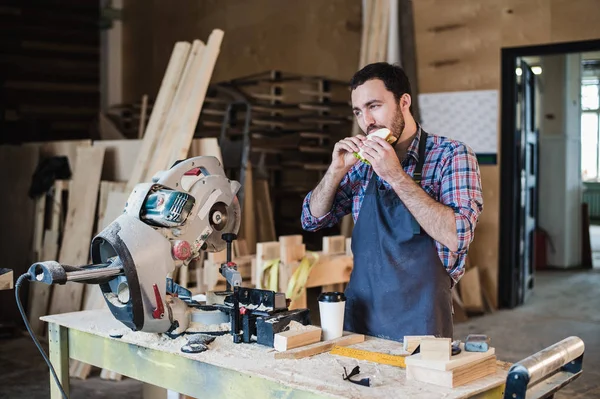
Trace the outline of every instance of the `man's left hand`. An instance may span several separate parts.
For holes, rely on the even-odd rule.
[[[395,177],[399,177],[405,173],[401,165],[397,155],[393,147],[385,140],[379,137],[372,137],[372,138],[363,142],[363,156],[373,167],[375,173],[385,181],[390,182]]]

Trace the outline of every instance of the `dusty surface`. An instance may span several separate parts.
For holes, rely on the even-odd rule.
[[[574,273],[556,272],[537,274],[536,291],[530,302],[523,307],[513,310],[501,311],[455,326],[455,338],[464,339],[468,333],[487,333],[491,338],[499,360],[514,362],[528,356],[570,335],[576,335],[584,340],[586,347],[583,376],[556,394],[556,399],[571,398],[578,399],[600,397],[600,312],[596,302],[600,295],[600,272]],[[0,398],[23,398],[40,399],[49,397],[48,370],[30,338],[26,336],[13,339],[0,339]],[[86,381],[71,379],[71,399],[94,399],[120,397],[142,398],[142,384],[129,378],[117,382],[100,380],[98,368]],[[317,370],[325,370],[324,378],[318,380],[326,385],[339,386],[344,366],[352,368],[357,363],[352,359],[320,355],[313,358],[310,364]],[[403,384],[403,373],[388,366],[366,364],[361,367],[361,377],[369,377],[378,390],[384,391],[391,378],[392,383]],[[281,360],[277,363],[281,371],[279,375],[287,375],[293,383],[314,382],[316,377],[297,373],[293,370],[301,361]],[[272,355],[260,346],[235,346],[240,353],[241,364],[262,363],[258,359]],[[204,353],[205,359],[212,359],[220,352],[226,352],[234,345],[225,336],[210,344],[211,350]],[[348,383],[341,386],[352,396],[365,396],[374,388],[365,388]],[[158,346],[173,345],[172,350],[177,351],[179,346],[168,340],[159,339],[154,344]],[[369,348],[376,341],[367,341],[360,347]],[[401,353],[400,345],[397,349],[389,348],[390,352]],[[234,358],[230,355],[220,359],[229,362]],[[429,397],[444,397],[434,394]],[[252,358],[259,353],[259,358]]]

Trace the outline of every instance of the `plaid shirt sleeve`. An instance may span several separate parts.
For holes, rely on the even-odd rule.
[[[343,217],[351,212],[354,194],[358,183],[355,178],[354,166],[343,178],[337,190],[332,204],[332,208],[324,215],[318,218],[312,215],[309,205],[313,191],[310,191],[306,196],[303,202],[301,219],[302,229],[309,231],[316,231],[323,228],[331,227],[340,222]]]
[[[474,237],[474,232],[479,216],[483,209],[483,203],[481,182],[479,166],[474,151],[462,143],[454,142],[445,158],[446,162],[442,169],[440,193],[440,202],[454,209],[458,239],[458,250],[452,255],[464,258]],[[450,272],[451,277],[457,282],[464,273],[464,262],[459,262]]]

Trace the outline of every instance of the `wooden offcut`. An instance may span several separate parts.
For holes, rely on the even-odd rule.
[[[275,334],[274,339],[274,349],[279,352],[289,350],[318,342],[321,340],[322,329],[320,327],[311,325],[301,325],[289,329],[290,330]]]
[[[421,359],[426,360],[445,361],[449,361],[451,356],[451,338],[422,338],[420,342],[420,349]]]

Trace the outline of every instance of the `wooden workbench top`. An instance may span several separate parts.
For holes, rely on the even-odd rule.
[[[155,334],[131,331],[115,319],[108,309],[59,314],[41,317],[44,321],[106,338],[157,350],[239,372],[251,376],[260,377],[277,382],[286,386],[336,398],[382,398],[399,397],[422,398],[465,398],[501,385],[505,382],[507,373],[500,364],[496,373],[466,385],[451,389],[405,379],[405,369],[325,353],[302,359],[274,359],[275,349],[256,344],[233,344],[231,334],[218,337],[209,346],[210,350],[197,354],[186,354],[179,350],[187,341],[185,337],[173,339]],[[370,337],[363,342],[350,347],[394,354],[403,354],[402,343]],[[360,374],[354,378],[370,378],[371,386],[365,387],[342,380],[344,366],[349,373],[356,365],[360,365]],[[110,338],[109,333],[116,330],[123,334],[121,339]]]

